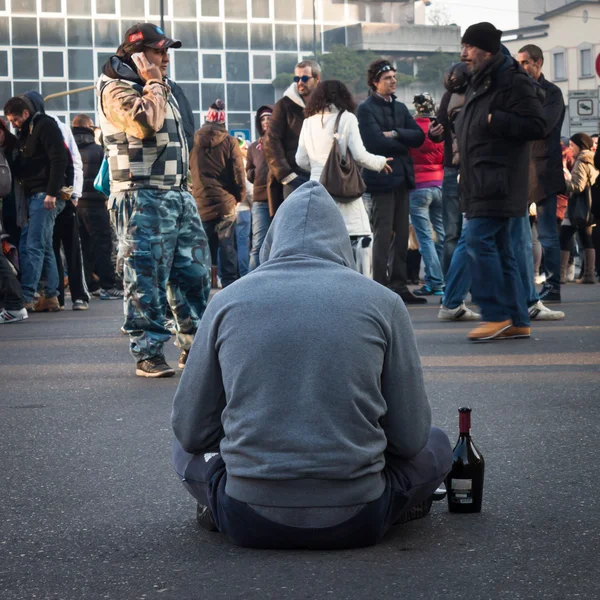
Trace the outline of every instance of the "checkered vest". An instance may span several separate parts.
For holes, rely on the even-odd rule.
[[[110,170],[110,183],[111,193],[140,189],[178,190],[187,189],[187,177],[189,166],[189,152],[183,129],[181,116],[178,105],[173,95],[169,94],[167,112],[162,129],[151,139],[140,139],[128,134],[108,121],[102,106],[102,92],[106,85],[114,80],[102,74],[97,87],[100,98],[98,115]],[[135,82],[123,80],[142,95],[143,87]]]

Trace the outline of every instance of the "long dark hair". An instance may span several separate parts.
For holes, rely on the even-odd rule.
[[[354,114],[356,110],[356,104],[350,92],[344,83],[338,80],[326,80],[320,82],[310,96],[304,112],[307,118],[314,115],[323,113],[329,106],[333,105],[341,111],[347,111]]]
[[[4,140],[3,149],[10,153],[16,149],[17,145],[17,139],[10,131],[7,124],[5,123],[4,119],[0,118],[0,128],[4,134]]]

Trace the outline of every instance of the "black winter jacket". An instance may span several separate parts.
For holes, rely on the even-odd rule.
[[[529,197],[530,202],[539,203],[546,198],[559,194],[565,194],[565,182],[562,165],[561,132],[563,122],[565,115],[565,106],[562,91],[556,85],[546,80],[542,74],[537,82],[545,93],[545,98],[543,106],[543,113],[546,124],[545,139],[532,142],[531,151],[531,185]]]
[[[106,197],[94,188],[94,181],[100,169],[104,156],[104,150],[100,145],[96,144],[93,132],[90,128],[74,127],[72,131],[81,156],[83,167],[83,189],[82,196],[79,200],[78,205],[82,207],[97,206],[106,202]]]
[[[394,171],[390,174],[386,174],[366,169],[363,170],[363,178],[369,192],[385,190],[404,185],[410,189],[414,188],[415,181],[412,160],[409,155],[409,148],[418,148],[425,142],[425,133],[412,117],[404,104],[396,101],[396,97],[392,95],[392,102],[387,102],[378,96],[372,95],[359,105],[357,112],[360,133],[365,147],[370,153],[395,159],[390,163]],[[385,131],[396,131],[399,136],[395,138],[383,136]]]
[[[533,81],[515,60],[500,53],[492,58],[487,66],[473,77],[467,90],[465,104],[458,116],[455,124],[461,161],[460,168],[460,192],[461,206],[468,218],[485,217],[505,218],[526,216],[528,203],[531,141],[544,138],[546,130],[542,104]],[[490,113],[492,117],[488,123]]]

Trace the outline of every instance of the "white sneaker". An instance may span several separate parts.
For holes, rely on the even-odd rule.
[[[27,310],[25,308],[15,311],[12,310],[0,309],[0,324],[5,324],[18,322],[23,320],[28,319],[28,315]]]
[[[547,307],[539,300],[537,303],[528,308],[528,312],[531,320],[560,320],[565,317],[565,313],[561,311],[556,311],[552,310]]]
[[[536,285],[540,285],[546,282],[546,275],[544,274],[539,274],[541,275],[537,275],[534,277],[534,281]]]
[[[463,303],[454,309],[450,309],[441,304],[441,306],[438,315],[438,319],[452,321],[476,321],[481,319],[481,315],[466,307],[463,301]]]

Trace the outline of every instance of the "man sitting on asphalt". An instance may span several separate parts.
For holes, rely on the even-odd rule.
[[[354,271],[352,250],[342,215],[322,184],[309,181],[293,193],[279,208],[263,244],[260,267],[215,296],[202,319],[174,400],[172,421],[175,437],[174,468],[198,503],[198,520],[203,527],[223,532],[239,545],[260,548],[347,548],[377,544],[392,525],[428,514],[433,494],[450,469],[453,454],[446,433],[431,427],[431,410],[425,393],[421,363],[408,313],[400,296]]]

